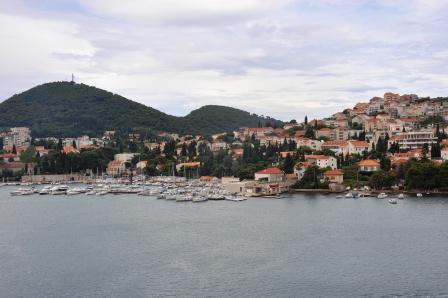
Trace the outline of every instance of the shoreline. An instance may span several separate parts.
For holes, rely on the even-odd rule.
[[[427,191],[411,190],[372,190],[367,192],[374,194],[376,195],[381,193],[392,194],[398,194],[400,193],[414,195],[421,193],[428,196],[448,196],[448,191],[439,191],[435,192],[433,191],[425,192]],[[356,190],[358,191],[350,190],[346,190],[338,191],[327,189],[290,189],[287,193],[293,194],[298,193],[306,193],[329,194],[340,194],[350,192],[364,192],[361,190]]]

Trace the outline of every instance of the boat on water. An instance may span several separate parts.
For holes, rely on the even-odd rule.
[[[58,185],[51,188],[50,194],[53,195],[65,195],[69,189],[69,187],[65,185]]]
[[[37,192],[36,191],[34,188],[20,188],[16,190],[11,192],[10,193],[11,196],[20,196],[31,195]]]
[[[345,197],[342,195],[338,195],[337,194],[336,199],[341,199]]]
[[[177,195],[175,200],[177,201],[175,202],[184,202],[191,201],[193,200],[193,196],[191,195]]]
[[[89,191],[84,194],[88,195],[96,195],[96,191],[92,189],[92,190]]]
[[[203,196],[195,196],[197,197],[193,197],[192,202],[196,202],[195,203],[199,202],[203,202],[208,201],[207,197]]]
[[[260,196],[263,198],[271,198],[280,199],[281,197],[281,195],[277,193],[275,194],[268,194]]]
[[[221,194],[217,193],[216,194],[212,194],[208,195],[207,199],[208,198],[210,200],[224,200],[225,198],[225,196]]]
[[[344,194],[344,198],[353,198],[354,197],[353,193],[349,192],[345,195]]]
[[[417,195],[415,196],[419,197],[423,197],[423,194],[421,193],[417,193]]]
[[[398,199],[404,199],[404,195],[405,194],[401,193],[398,195]]]
[[[227,196],[226,195],[225,200],[237,202],[243,201],[248,199],[244,197],[232,196]]]
[[[83,190],[79,188],[75,188],[71,189],[68,189],[66,193],[68,195],[77,195],[83,193]]]
[[[388,197],[389,196],[385,193],[381,193],[376,197],[379,199],[383,199]]]
[[[387,201],[391,204],[397,204],[398,201],[396,200],[398,199],[392,198]]]
[[[44,186],[39,192],[40,195],[46,195],[51,193],[51,188],[53,187],[49,186]]]

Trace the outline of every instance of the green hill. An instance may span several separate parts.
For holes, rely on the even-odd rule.
[[[242,126],[256,126],[258,122],[277,121],[273,119],[266,119],[244,111],[224,106],[205,106],[192,112],[185,117],[178,117],[172,116],[104,90],[82,84],[76,84],[69,82],[55,82],[41,85],[19,94],[13,96],[0,104],[0,127],[5,128],[19,126],[31,127],[34,136],[74,136],[83,134],[98,135],[109,129],[114,129],[126,132],[138,128],[150,128],[156,131],[174,132],[183,134],[190,133],[212,134],[218,132],[229,131]]]

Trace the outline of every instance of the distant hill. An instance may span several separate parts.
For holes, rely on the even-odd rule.
[[[76,84],[69,82],[54,82],[37,86],[29,90],[11,97],[0,104],[0,128],[19,126],[31,127],[34,136],[75,136],[83,134],[98,135],[109,129],[116,129],[124,132],[139,128],[150,128],[156,131],[174,132],[183,134],[190,133],[212,134],[218,132],[230,131],[242,126],[255,126],[260,122],[282,122],[272,119],[266,119],[235,108],[220,106],[205,106],[184,117],[175,117],[141,104],[104,90],[82,84]]]

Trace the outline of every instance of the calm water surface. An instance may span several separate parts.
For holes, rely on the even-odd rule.
[[[331,196],[319,195],[312,196],[296,195],[281,199],[252,199],[241,203],[223,201],[199,203],[179,203],[135,196],[42,196],[8,197],[12,187],[2,187],[0,191],[0,297],[160,297],[171,296],[194,297],[370,297],[417,296],[448,297],[448,199],[407,199],[395,205],[388,204],[387,200],[367,199],[335,199]]]

